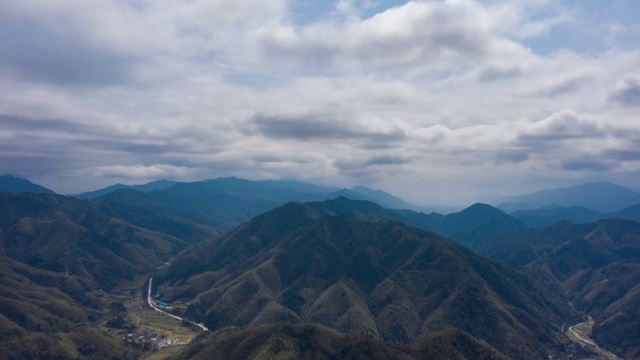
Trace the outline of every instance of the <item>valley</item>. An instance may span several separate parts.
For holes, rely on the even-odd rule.
[[[640,222],[614,217],[584,223],[563,221],[539,228],[487,204],[474,204],[456,213],[442,214],[384,207],[369,200],[348,198],[343,191],[298,183],[258,182],[229,178],[195,183],[162,183],[146,192],[120,186],[87,200],[50,194],[0,192],[0,238],[2,262],[0,281],[0,334],[12,334],[0,343],[11,359],[38,357],[76,358],[161,359],[205,358],[212,352],[243,358],[336,356],[402,359],[440,358],[481,359],[605,359],[632,358],[638,353],[636,308],[640,275]],[[364,196],[399,204],[400,199],[355,187]],[[593,321],[583,322],[585,314],[593,315]]]
[[[620,358],[614,354],[600,347],[591,339],[594,322],[590,317],[588,321],[579,323],[568,328],[567,334],[572,341],[588,348],[592,351],[595,358],[602,360],[620,360]]]

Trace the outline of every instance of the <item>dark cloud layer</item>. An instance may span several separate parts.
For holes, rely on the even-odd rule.
[[[329,115],[320,115],[310,114],[301,116],[259,116],[255,117],[254,122],[259,132],[266,136],[277,139],[287,139],[309,140],[313,139],[336,140],[360,139],[367,140],[377,143],[381,143],[398,141],[407,137],[402,129],[392,127],[384,130],[378,130],[368,127],[364,124],[355,123],[349,119],[342,118]]]
[[[562,162],[562,169],[572,171],[581,171],[585,170],[590,171],[605,171],[610,170],[613,166],[612,164],[602,160],[590,158],[584,157],[586,158],[578,158],[566,160]]]
[[[65,28],[67,24],[58,24],[59,28],[51,27],[46,27],[41,23],[36,23],[23,18],[13,18],[9,15],[0,15],[0,66],[15,74],[29,79],[45,81],[57,84],[78,85],[93,85],[129,82],[133,79],[133,68],[136,63],[135,57],[110,51],[107,45],[98,43],[93,40],[85,38],[85,33],[72,28]]]

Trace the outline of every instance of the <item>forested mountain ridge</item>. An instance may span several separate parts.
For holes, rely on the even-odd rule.
[[[576,307],[594,317],[596,324],[594,331],[594,339],[602,346],[627,358],[635,358],[640,356],[640,323],[637,316],[640,303],[638,288],[640,281],[640,223],[621,219],[608,219],[586,224],[563,222],[545,228],[523,232],[505,238],[503,243],[491,249],[486,249],[484,253],[508,266],[521,269],[540,284],[548,288],[555,287],[561,288]]]
[[[557,352],[562,341],[561,326],[576,319],[567,303],[549,301],[543,292],[524,277],[476,255],[460,246],[435,234],[387,221],[365,221],[349,216],[325,215],[317,205],[291,203],[261,215],[216,239],[203,242],[180,254],[157,279],[165,282],[160,291],[169,299],[189,297],[193,299],[185,312],[188,317],[202,321],[212,330],[230,326],[252,327],[277,323],[319,323],[345,333],[368,333],[385,341],[413,343],[430,332],[454,327],[486,341],[498,350],[514,358],[538,358]]]
[[[149,230],[128,222],[103,208],[104,204],[94,201],[85,201],[52,194],[16,193],[0,192],[0,335],[0,353],[10,359],[38,359],[42,358],[73,359],[101,358],[108,359],[131,359],[140,357],[141,346],[126,346],[121,338],[105,330],[103,324],[113,315],[106,297],[117,285],[145,275],[189,245],[187,241],[161,232]]]

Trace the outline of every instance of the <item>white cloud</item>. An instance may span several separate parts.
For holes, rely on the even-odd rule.
[[[72,187],[69,175],[123,180],[162,177],[190,180],[229,175],[253,178],[294,177],[337,185],[370,184],[419,200],[427,182],[436,191],[455,186],[460,199],[509,178],[519,186],[583,180],[601,173],[613,180],[640,167],[636,156],[639,127],[634,109],[640,51],[632,46],[582,51],[562,42],[549,52],[536,52],[533,41],[546,41],[560,28],[574,32],[586,23],[575,13],[552,1],[411,1],[365,16],[384,3],[377,1],[336,1],[323,16],[297,22],[293,1],[214,1],[36,0],[0,3],[0,45],[0,113],[13,118],[0,123],[0,166],[6,171],[48,180],[50,186]]]

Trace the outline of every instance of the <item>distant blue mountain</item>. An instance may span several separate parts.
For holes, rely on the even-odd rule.
[[[528,210],[519,210],[509,214],[528,225],[536,228],[551,225],[566,220],[581,223],[585,223],[595,221],[600,219],[606,214],[578,206],[563,207],[558,206],[554,207],[546,207],[538,209]]]
[[[23,193],[28,192],[37,193],[54,194],[54,192],[47,188],[40,185],[34,184],[30,181],[25,179],[19,178],[9,175],[0,176],[0,192],[4,192]]]
[[[300,202],[328,200],[343,196],[353,200],[364,200],[374,202],[386,208],[399,209],[410,209],[419,210],[418,207],[390,194],[380,190],[375,190],[362,186],[358,186],[348,189],[340,189],[325,187],[309,183],[291,180],[261,180],[255,181],[232,177],[227,177],[195,182],[184,182],[178,183],[173,181],[161,180],[142,185],[129,185],[117,184],[98,190],[75,195],[76,198],[85,199],[96,198],[120,190],[134,190],[145,193],[157,190],[170,190],[167,194],[178,198],[194,196],[201,194],[232,197],[238,199],[273,202],[273,205],[264,211],[291,201]]]
[[[367,187],[361,186],[357,186],[349,189],[348,190],[365,196],[367,198],[362,200],[368,200],[379,204],[386,208],[393,209],[403,209],[420,210],[415,205],[408,202],[400,198],[385,192],[381,190],[374,190]]]
[[[314,193],[333,192],[339,189],[334,188],[330,188],[308,183],[292,180],[260,180],[254,182],[259,184],[274,188],[282,188],[304,193]]]
[[[168,188],[176,184],[178,182],[163,179],[140,185],[125,185],[119,183],[105,188],[76,195],[73,195],[74,197],[82,199],[90,199],[99,197],[113,192],[119,190],[127,189],[134,190],[145,193],[157,190],[163,190]]]
[[[595,211],[582,207],[577,206],[565,207],[548,207],[531,210],[521,210],[509,214],[531,227],[539,228],[555,224],[562,221],[570,221],[576,223],[587,223],[605,219],[620,219],[636,221],[640,221],[640,204],[618,211],[607,213],[603,213]]]
[[[534,193],[506,198],[504,202],[497,207],[508,213],[510,213],[520,210],[531,210],[554,204],[563,207],[579,206],[592,210],[600,212],[613,212],[628,208],[635,205],[640,204],[640,194],[627,188],[609,182],[603,181],[583,184],[566,188],[552,189],[542,190]]]

